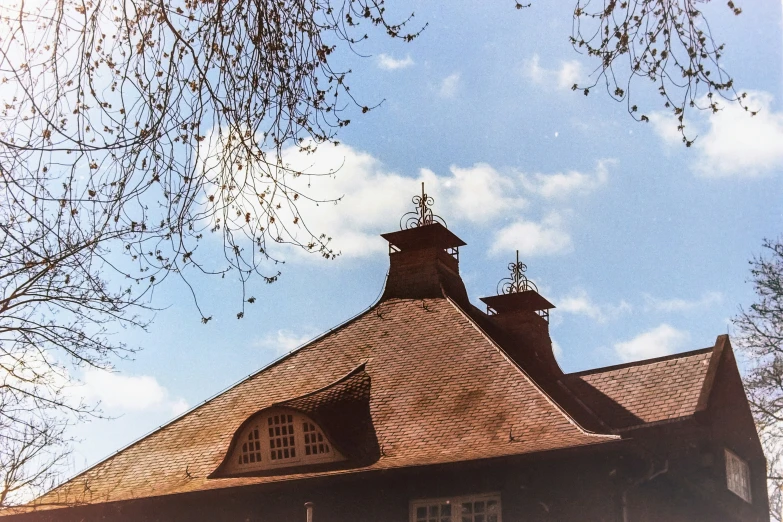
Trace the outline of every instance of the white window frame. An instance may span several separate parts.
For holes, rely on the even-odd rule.
[[[322,428],[314,421],[305,415],[297,411],[288,409],[274,409],[257,416],[242,430],[229,461],[231,472],[245,472],[290,467],[298,465],[316,464],[327,462],[334,462],[345,460],[344,456],[337,450],[324,433],[323,437],[331,450],[327,453],[306,455],[303,423],[313,424],[319,432],[323,434]],[[277,460],[272,460],[268,432],[268,419],[276,415],[291,415],[293,420],[296,457]],[[242,443],[247,442],[248,434],[258,428],[260,436],[262,460],[253,463],[241,464],[237,461],[242,456]]]
[[[492,493],[437,498],[417,499],[411,501],[409,508],[409,522],[417,522],[417,508],[435,505],[449,504],[452,506],[451,515],[451,522],[461,522],[462,518],[461,507],[462,503],[467,502],[473,503],[479,501],[496,501],[498,507],[497,518],[497,522],[502,522],[502,506],[500,492]]]
[[[725,463],[727,488],[748,503],[752,503],[750,468],[748,463],[737,455],[728,449],[725,449]]]

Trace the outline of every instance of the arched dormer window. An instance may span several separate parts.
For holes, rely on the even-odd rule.
[[[365,466],[377,461],[381,454],[374,428],[369,404],[371,381],[363,362],[349,373],[324,387],[297,397],[270,405],[248,417],[235,432],[221,463],[207,478],[217,478],[250,475],[273,475],[308,472],[308,466],[316,466],[311,471]]]
[[[315,421],[295,410],[276,408],[261,412],[253,417],[242,427],[233,450],[233,454],[229,461],[230,472],[241,473],[265,469],[340,461],[345,458],[336,450]]]

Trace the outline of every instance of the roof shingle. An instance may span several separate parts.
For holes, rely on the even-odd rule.
[[[581,372],[565,376],[564,381],[574,394],[608,425],[616,429],[627,429],[645,424],[687,417],[695,413],[713,353],[713,347],[705,349],[627,364]]]
[[[104,461],[39,499],[40,504],[70,502],[93,503],[301,478],[319,475],[462,461],[588,445],[617,439],[613,436],[591,434],[581,428],[505,355],[452,300],[444,299],[394,299],[383,301],[362,315],[277,362]],[[249,417],[261,409],[302,396],[329,385],[363,363],[371,379],[370,410],[382,455],[374,463],[353,469],[283,475],[207,479],[224,458],[236,429]]]

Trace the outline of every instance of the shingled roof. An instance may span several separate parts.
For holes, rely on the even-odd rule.
[[[503,353],[450,298],[432,299],[392,299],[384,301],[342,327],[309,344],[80,475],[40,499],[39,503],[94,503],[333,474],[480,459],[594,444],[616,440],[613,436],[593,434],[581,428]],[[382,454],[376,462],[357,468],[314,473],[234,478],[206,478],[219,466],[238,427],[259,409],[307,394],[340,379],[363,362],[370,380],[370,401],[373,423]]]
[[[627,365],[564,375],[553,358],[546,320],[533,310],[499,307],[498,316],[488,316],[471,305],[458,271],[458,258],[439,246],[397,240],[385,291],[381,300],[365,312],[288,355],[41,497],[34,503],[41,506],[88,504],[378,470],[450,463],[616,443],[626,428],[687,416],[695,411],[708,378],[712,349]],[[221,467],[243,425],[262,410],[274,407],[294,408],[314,418],[348,458],[333,467],[281,469],[277,472],[227,476]],[[426,233],[434,224],[395,235],[447,236]],[[514,313],[529,314],[515,322]]]
[[[714,347],[694,351],[571,374],[564,377],[564,381],[583,402],[609,426],[619,431],[659,422],[674,420],[691,416],[698,411],[704,388],[709,385],[707,377],[713,355]]]

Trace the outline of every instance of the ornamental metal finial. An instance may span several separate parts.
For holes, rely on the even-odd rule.
[[[519,253],[517,249],[516,254],[516,262],[509,263],[508,268],[510,272],[510,277],[502,279],[498,284],[497,291],[498,294],[506,294],[517,293],[529,290],[533,290],[538,291],[537,286],[524,275],[528,267],[523,263],[519,261]]]
[[[412,198],[412,201],[416,207],[416,210],[407,213],[402,216],[400,223],[400,228],[404,230],[433,224],[436,222],[446,226],[445,222],[440,216],[433,214],[431,207],[434,205],[434,199],[425,193],[424,186],[424,182],[421,183],[422,189],[421,195],[417,195]]]

